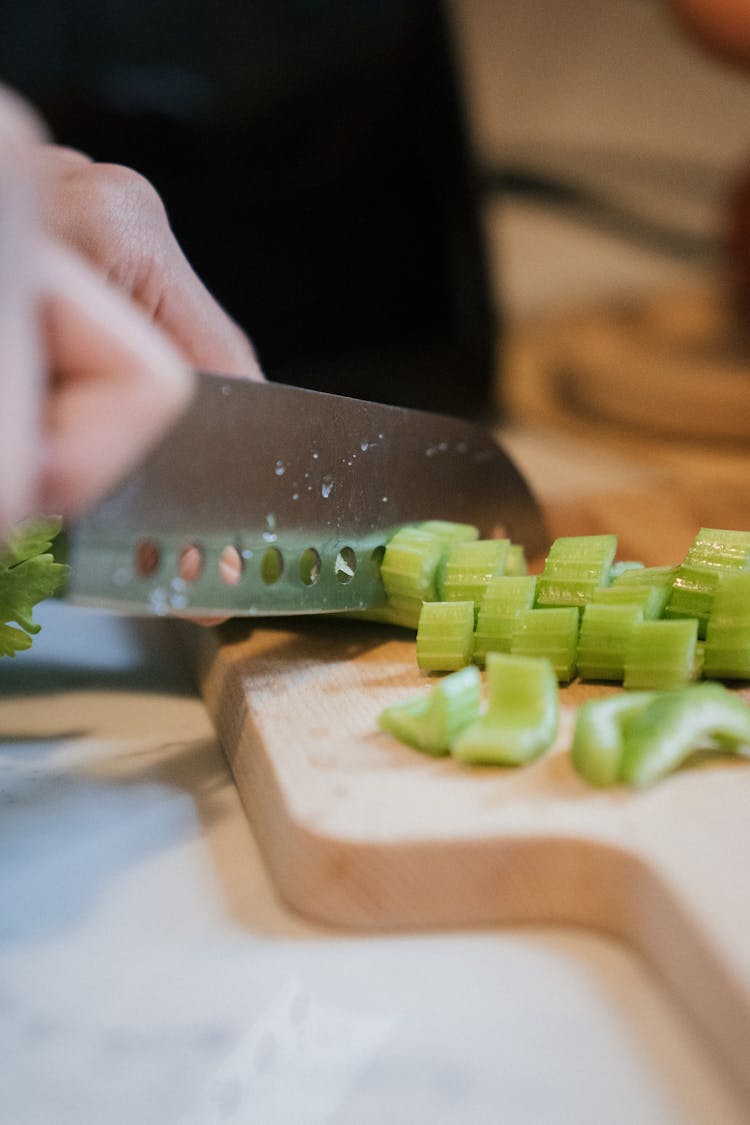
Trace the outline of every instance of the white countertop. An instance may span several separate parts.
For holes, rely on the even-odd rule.
[[[740,1125],[748,1114],[716,1059],[642,963],[610,939],[571,930],[532,928],[368,937],[328,931],[292,915],[276,900],[205,711],[181,663],[169,622],[137,623],[48,603],[37,615],[45,626],[30,653],[0,665],[0,1122],[17,1125],[208,1125],[214,1121],[258,1125],[374,1125],[387,1119],[417,1125],[644,1123],[651,1125]]]

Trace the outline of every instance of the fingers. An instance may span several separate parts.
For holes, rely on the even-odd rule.
[[[142,456],[184,406],[192,390],[190,367],[160,332],[115,290],[107,285],[82,260],[65,249],[48,241],[41,249],[42,327],[50,378],[42,421],[43,461],[40,469],[37,500],[40,509],[75,515],[105,491]]]
[[[259,379],[263,378],[251,342],[198,279],[174,237],[161,199],[149,181],[131,169],[111,164],[94,164],[81,153],[55,146],[39,146],[36,165],[42,184],[42,222],[47,234],[76,248],[117,286],[136,301],[147,314],[167,334],[189,363],[204,370]]]

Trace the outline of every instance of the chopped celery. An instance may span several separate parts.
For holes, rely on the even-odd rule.
[[[479,536],[479,529],[474,525],[443,520],[434,519],[421,522],[417,525],[418,529],[435,535],[447,548],[458,543],[476,540]]]
[[[552,745],[557,733],[559,720],[559,700],[556,676],[549,660],[489,652],[487,659],[488,710],[462,731],[451,748],[452,755],[463,761],[482,764],[520,765],[530,761]]]
[[[618,588],[633,583],[640,585],[650,585],[670,588],[677,572],[677,566],[655,566],[633,569],[627,569],[616,574],[612,580],[612,585]]]
[[[705,676],[732,679],[750,679],[750,571],[733,571],[722,574],[719,578],[707,627],[704,654],[704,672]]]
[[[511,654],[535,657],[546,657],[552,662],[559,682],[567,682],[573,678],[576,668],[576,658],[579,629],[579,610],[574,606],[560,606],[552,608],[534,608],[520,611],[517,616],[511,642]]]
[[[503,573],[510,546],[509,539],[482,539],[453,545],[443,558],[438,568],[437,581],[438,598],[443,601],[472,601],[477,610],[480,606],[487,584],[492,577]]]
[[[434,600],[436,596],[435,582],[437,569],[445,550],[444,542],[436,535],[412,526],[406,526],[398,530],[387,543],[381,566],[381,575],[389,600],[400,598],[416,599],[421,602]]]
[[[474,605],[472,601],[454,602],[424,602],[420,615],[416,640],[416,655],[418,665],[422,671],[435,672],[455,671],[471,663],[473,651]]]
[[[540,607],[565,606],[583,606],[589,600],[594,589],[610,584],[610,572],[617,546],[617,538],[614,534],[585,536],[561,537],[553,542],[537,584],[536,604]]]
[[[633,627],[625,659],[624,687],[637,689],[669,689],[681,687],[696,677],[698,623],[696,619],[644,621]]]
[[[640,787],[652,784],[681,765],[695,752],[704,749],[719,749],[734,753],[742,746],[750,746],[750,709],[739,696],[718,683],[706,683],[659,695],[644,707],[623,720],[624,745],[619,774],[622,780]]]
[[[436,756],[447,754],[458,733],[472,723],[479,715],[481,699],[480,675],[476,667],[470,665],[445,677],[436,684],[430,693],[390,705],[381,712],[378,720],[380,728],[410,746]]]
[[[695,538],[683,562],[677,569],[664,615],[673,618],[697,618],[699,623],[699,636],[704,637],[719,576],[723,572],[740,571],[750,568],[750,532],[701,528]]]
[[[359,611],[347,611],[345,616],[357,619],[383,623],[409,629],[416,632],[423,603],[421,599],[415,597],[401,596],[391,596],[386,605]]]
[[[534,576],[515,576],[501,575],[489,580],[479,612],[474,637],[474,662],[483,664],[489,651],[510,652],[511,642],[517,616],[520,611],[532,608],[535,594],[536,580]]]
[[[585,680],[609,680],[622,682],[624,678],[626,654],[634,626],[643,620],[643,612],[639,606],[630,604],[618,605],[592,603],[585,607],[581,621],[577,652],[577,664],[579,675]]]
[[[625,718],[639,710],[656,697],[656,692],[626,692],[604,698],[586,701],[577,711],[571,751],[572,763],[576,771],[592,785],[607,786],[616,784],[619,779],[620,765],[624,746],[623,729],[622,725]]]
[[[644,619],[654,620],[662,617],[669,593],[668,587],[644,583],[633,582],[616,584],[596,590],[592,593],[591,604],[615,605],[622,605],[626,604],[637,605],[642,609]]]
[[[610,583],[614,582],[623,574],[635,571],[640,571],[644,569],[644,564],[639,561],[619,560],[612,563],[610,570]]]

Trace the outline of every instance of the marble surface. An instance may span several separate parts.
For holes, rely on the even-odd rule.
[[[645,1123],[649,1125],[741,1125],[748,1113],[716,1058],[646,969],[628,950],[601,936],[561,929],[508,929],[368,937],[323,930],[288,912],[275,898],[222,756],[167,622],[135,622],[49,603],[38,614],[45,626],[31,653],[0,665],[0,1121],[9,1125],[201,1125],[224,1122],[246,1125],[367,1125],[388,1119],[418,1125]]]

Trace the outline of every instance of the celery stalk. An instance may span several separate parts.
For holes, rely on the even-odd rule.
[[[644,621],[634,626],[625,658],[624,686],[628,688],[647,689],[673,689],[685,685],[695,678],[697,670],[697,649],[698,623],[696,619]]]
[[[617,545],[617,538],[614,534],[585,536],[561,537],[553,542],[537,584],[536,604],[540,607],[575,606],[582,607],[589,600],[594,589],[609,584],[611,568]]]
[[[637,712],[656,697],[656,692],[627,692],[584,703],[577,712],[571,751],[572,764],[577,772],[592,785],[605,787],[616,784],[619,778],[620,765],[624,748],[623,723],[626,717]]]
[[[471,663],[473,651],[474,605],[472,601],[452,602],[424,602],[420,615],[416,640],[416,654],[418,666],[422,671],[431,672],[455,671]]]
[[[458,733],[472,723],[479,714],[481,698],[480,675],[476,667],[470,665],[439,680],[428,695],[415,697],[390,705],[380,713],[378,721],[380,728],[406,744],[435,756],[447,754]]]
[[[523,610],[532,608],[535,594],[536,580],[534,576],[512,576],[502,575],[490,579],[479,611],[474,637],[474,661],[482,665],[489,651],[509,652],[518,614]]]
[[[581,622],[577,652],[577,664],[579,675],[585,680],[609,680],[622,682],[625,674],[625,659],[634,627],[643,620],[643,611],[637,604],[611,605],[592,602],[585,607]]]
[[[575,674],[579,627],[579,610],[574,606],[560,606],[552,608],[534,608],[520,611],[517,615],[511,641],[511,654],[547,658],[552,662],[559,682],[569,682]]]
[[[750,568],[750,532],[701,528],[695,538],[682,564],[678,567],[664,615],[671,618],[697,618],[699,622],[699,636],[704,637],[719,577],[723,572],[740,571]]]

